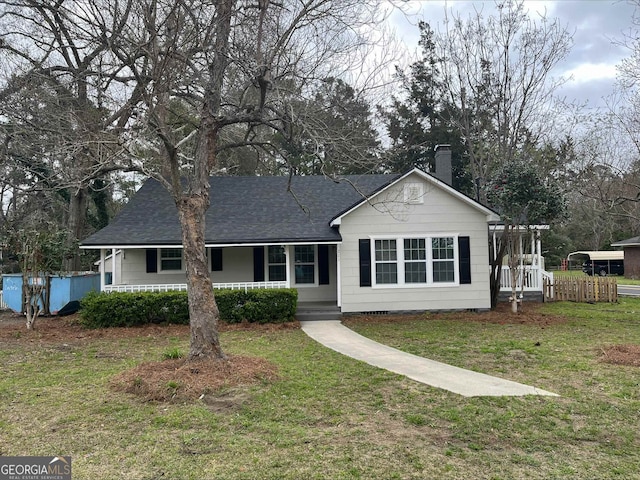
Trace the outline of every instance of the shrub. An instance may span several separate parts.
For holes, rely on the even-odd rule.
[[[126,292],[100,293],[92,292],[82,300],[80,313],[83,325],[89,328],[118,327],[136,326],[151,323],[166,323],[189,324],[187,292],[174,292],[144,292],[134,293]],[[243,321],[263,323],[280,323],[293,320],[297,304],[297,289],[271,289],[267,290],[216,290],[216,298],[221,320],[228,323],[239,323]]]
[[[297,304],[297,289],[261,289],[248,291],[238,290],[220,290],[216,292],[216,298],[221,320],[230,323],[238,323],[245,321],[252,323],[281,323],[293,320]]]
[[[189,324],[189,318],[187,298],[186,292],[179,292],[141,292],[135,293],[125,292],[101,293],[91,292],[82,300],[80,313],[83,324],[90,328],[117,327],[129,327],[152,323],[162,323]]]

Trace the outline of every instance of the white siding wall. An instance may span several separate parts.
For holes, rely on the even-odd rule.
[[[123,251],[124,255],[121,262],[122,267],[120,283],[128,285],[143,284],[165,284],[186,283],[186,276],[184,272],[170,273],[146,273],[146,249],[127,249]]]
[[[343,312],[468,309],[490,309],[489,265],[488,254],[488,229],[485,215],[467,204],[444,191],[425,182],[417,176],[410,176],[404,181],[411,183],[424,182],[424,204],[405,204],[403,184],[398,185],[373,200],[372,204],[365,204],[343,217],[340,230],[343,240],[341,251],[342,299],[341,306]],[[381,235],[409,236],[413,234],[457,235],[470,237],[471,268],[471,284],[452,286],[438,286],[404,287],[388,286],[360,287],[359,266],[359,239],[374,238]],[[373,267],[375,276],[375,263]]]
[[[246,282],[251,282],[254,280],[253,263],[253,247],[227,247],[222,249],[222,259],[223,271],[212,272],[212,281],[219,283]]]

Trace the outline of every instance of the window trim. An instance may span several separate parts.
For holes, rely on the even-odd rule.
[[[394,235],[379,235],[369,237],[371,245],[370,256],[371,254],[371,287],[375,289],[392,288],[390,289],[405,288],[431,288],[452,287],[460,285],[460,259],[458,241],[459,233],[438,232],[436,233],[429,233]],[[409,240],[412,239],[425,239],[427,272],[425,283],[409,283],[405,281],[405,261],[404,240]],[[433,257],[432,240],[436,238],[452,238],[454,256],[453,260],[454,270],[454,282],[433,282]],[[377,263],[375,255],[375,248],[376,240],[396,240],[396,247],[397,283],[377,283],[376,272],[376,267]]]
[[[377,238],[373,240],[373,257],[372,255],[373,263],[373,269],[372,276],[375,280],[374,284],[385,285],[397,285],[398,283],[399,270],[398,265],[398,240],[394,238]],[[396,269],[395,274],[396,282],[380,282],[379,284],[377,280],[378,276],[378,265],[395,265]],[[377,242],[396,242],[392,251],[390,245],[386,246],[382,244],[381,249],[382,254],[393,251],[395,254],[395,260],[384,259],[380,260],[377,259]],[[382,272],[382,274],[388,274],[391,272]]]
[[[282,245],[266,245],[265,258],[266,267],[265,272],[265,279],[270,282],[279,281],[287,281],[288,277],[287,266],[287,249]],[[269,250],[271,248],[283,248],[284,262],[282,263],[270,263]],[[284,266],[285,278],[282,280],[272,280],[270,276],[270,269],[269,271],[271,265],[276,266]]]
[[[319,275],[318,248],[318,244],[299,244],[297,245],[292,245],[293,248],[291,252],[292,258],[291,264],[293,269],[291,273],[291,277],[292,285],[295,285],[296,288],[319,287]],[[313,247],[314,257],[313,268],[314,266],[314,283],[298,283],[296,278],[295,267],[296,269],[295,253],[295,249],[298,247]],[[307,265],[310,263],[305,263],[302,265]]]
[[[167,248],[157,248],[157,274],[171,274],[182,273],[186,272],[184,261],[184,254],[182,248],[169,247]],[[179,256],[180,264],[180,269],[162,269],[162,260],[172,259],[169,257],[162,257],[162,250],[176,250],[180,251],[180,258]],[[177,259],[177,257],[172,257],[173,260]]]

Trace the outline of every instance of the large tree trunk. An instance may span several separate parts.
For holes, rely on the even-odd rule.
[[[81,270],[81,263],[80,254],[78,246],[79,239],[84,235],[88,198],[87,191],[83,188],[79,188],[75,193],[70,196],[65,251],[62,270],[68,272]]]
[[[182,229],[183,255],[186,268],[186,273],[190,322],[190,344],[189,361],[208,358],[226,358],[220,346],[218,331],[219,312],[217,307],[211,282],[206,253],[205,242],[205,214],[209,204],[208,193],[205,188],[199,193],[183,193],[177,203],[179,216]]]

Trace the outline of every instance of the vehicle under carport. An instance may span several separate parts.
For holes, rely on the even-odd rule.
[[[588,275],[597,275],[601,276],[614,275],[624,275],[624,251],[578,251],[570,253],[567,257],[570,266],[572,262],[579,262],[582,267],[582,271]]]

